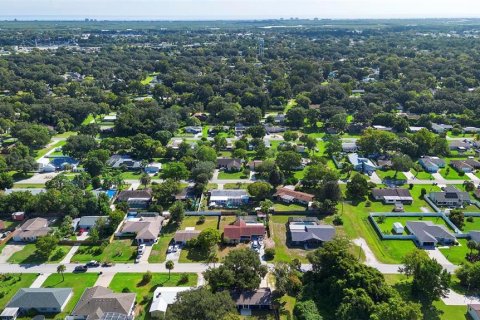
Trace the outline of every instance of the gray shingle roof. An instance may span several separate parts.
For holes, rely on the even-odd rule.
[[[306,225],[301,228],[293,228],[293,225],[290,225],[291,240],[295,242],[303,242],[311,240],[316,240],[324,242],[332,240],[335,235],[335,227],[328,225]]]
[[[415,235],[419,242],[435,242],[439,239],[449,239],[455,242],[455,236],[450,232],[442,225],[437,225],[430,221],[407,221],[406,224],[407,229],[414,235]]]
[[[72,288],[21,288],[10,301],[7,305],[7,307],[15,307],[28,310],[31,309],[48,308],[61,309],[65,302],[69,299],[72,292]]]

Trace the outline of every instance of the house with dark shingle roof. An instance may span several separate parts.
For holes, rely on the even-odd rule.
[[[136,208],[138,209],[147,208],[150,204],[152,200],[152,193],[151,189],[145,189],[141,190],[129,190],[121,191],[118,195],[116,199],[117,202],[127,202],[130,209],[131,208]]]
[[[475,169],[479,169],[480,167],[480,162],[474,159],[466,159],[464,160],[452,160],[451,159],[450,164],[455,170],[459,172],[470,173],[474,171]]]
[[[233,158],[218,158],[217,161],[217,168],[222,169],[229,171],[237,171],[241,170],[242,165],[242,161],[241,159]]]
[[[107,220],[109,218],[105,216],[82,216],[79,221],[77,225],[77,229],[89,230],[93,227],[94,227],[96,223],[99,219],[103,219]]]
[[[175,232],[174,239],[175,243],[180,244],[184,244],[184,246],[187,242],[188,241],[192,239],[197,238],[200,233],[200,230],[179,230]]]
[[[372,189],[372,196],[375,200],[380,201],[386,204],[402,203],[406,204],[410,204],[413,202],[413,198],[410,193],[409,189],[397,188],[386,188],[382,189]]]
[[[138,219],[126,221],[120,231],[121,235],[135,235],[135,239],[138,244],[145,243],[155,243],[157,240],[161,230],[164,218],[158,215],[152,216],[142,216]]]
[[[442,225],[437,225],[430,221],[406,221],[406,227],[410,234],[415,235],[415,243],[420,247],[432,247],[439,243],[445,245],[450,245],[456,243],[456,238],[454,234],[453,234]]]
[[[263,238],[265,234],[266,230],[264,224],[255,222],[252,223],[248,222],[241,218],[237,218],[237,220],[232,224],[228,225],[224,227],[223,240],[227,243],[236,243],[250,241],[256,238]]]
[[[440,168],[444,168],[446,164],[444,160],[438,157],[423,157],[419,159],[419,164],[423,167],[426,172],[433,173],[437,173]]]
[[[21,288],[9,302],[6,307],[9,308],[18,308],[18,313],[23,314],[33,310],[39,313],[58,313],[62,312],[72,296],[73,292],[72,288]]]
[[[105,319],[106,313],[110,316],[119,316],[114,318],[108,318],[111,319],[120,319],[117,317],[124,316],[123,319],[133,319],[136,295],[135,293],[114,293],[111,289],[99,286],[87,288],[71,313],[71,317],[77,320],[94,320]]]
[[[112,155],[107,161],[107,165],[113,168],[120,168],[124,167],[128,170],[139,170],[141,167],[141,162],[139,161],[133,160],[130,156],[126,155]]]
[[[272,294],[270,288],[259,288],[259,289],[247,291],[232,291],[231,296],[242,315],[243,314],[242,309],[263,310],[267,310],[272,308]]]
[[[456,187],[452,186],[447,186],[444,191],[436,192],[430,192],[427,197],[438,206],[453,207],[461,207],[470,204],[471,202],[470,196],[468,192],[460,191]]]
[[[324,243],[333,239],[335,235],[336,231],[334,227],[330,225],[323,225],[319,223],[318,219],[314,218],[289,218],[288,226],[291,244],[303,246],[316,247]]]

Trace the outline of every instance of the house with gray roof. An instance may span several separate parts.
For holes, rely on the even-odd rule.
[[[454,140],[449,142],[449,149],[452,150],[457,150],[461,152],[463,152],[471,149],[472,147],[472,142],[468,140]]]
[[[141,167],[141,162],[139,161],[133,160],[130,156],[126,155],[113,155],[107,161],[107,165],[113,168],[121,168],[125,167],[128,170],[139,170]]]
[[[288,227],[290,235],[290,241],[292,245],[314,247],[318,246],[325,242],[332,240],[334,237],[336,232],[334,227],[330,225],[324,225],[320,224],[316,218],[311,219],[305,218],[307,219],[289,219]]]
[[[108,319],[132,319],[133,320],[136,295],[135,293],[114,293],[111,289],[99,286],[87,288],[73,310],[69,319],[82,320],[94,320],[107,319],[105,316],[108,315]]]
[[[377,169],[377,167],[371,160],[367,158],[361,157],[356,153],[350,153],[349,155],[348,153],[348,158],[349,162],[353,165],[354,170],[365,173],[369,173],[369,174],[373,172]]]
[[[255,290],[245,291],[232,291],[231,296],[237,307],[242,315],[248,315],[250,310],[267,310],[272,308],[272,293],[270,288],[260,288]]]
[[[420,247],[433,247],[438,244],[446,245],[450,245],[456,243],[456,238],[454,234],[447,230],[445,226],[441,225],[437,225],[430,221],[406,221],[406,227],[409,233],[415,237],[415,243]]]
[[[31,311],[35,311],[39,313],[58,313],[62,312],[72,296],[73,292],[72,288],[21,288],[8,303],[6,307],[9,308],[18,308],[18,314],[23,314]]]
[[[242,161],[241,159],[233,158],[218,158],[217,161],[217,168],[222,169],[229,171],[237,171],[241,170],[242,166]]]
[[[357,152],[359,148],[358,147],[356,143],[357,142],[345,142],[343,143],[342,144],[342,151],[346,153]]]
[[[48,234],[52,229],[48,225],[48,220],[43,218],[36,218],[27,220],[20,228],[13,238],[14,241],[23,242],[31,242],[36,241],[38,237],[44,236]]]
[[[409,189],[397,188],[385,188],[381,189],[377,188],[372,190],[372,196],[375,200],[380,201],[386,204],[402,203],[406,204],[410,204],[413,202],[413,198],[410,193]]]
[[[440,168],[444,168],[445,166],[445,161],[442,159],[438,157],[430,157],[426,156],[428,157],[423,157],[419,159],[419,164],[423,167],[426,172],[433,173],[437,173]]]
[[[231,208],[238,207],[245,204],[249,203],[249,196],[247,190],[238,189],[240,190],[232,189],[228,189],[226,190],[211,190],[210,193],[209,206],[216,207],[226,207]]]
[[[105,216],[82,216],[79,221],[77,225],[77,229],[89,230],[93,227],[95,226],[96,222],[100,219],[107,219],[107,217]]]
[[[453,129],[453,127],[452,125],[442,124],[433,123],[431,124],[432,130],[436,133],[443,133],[452,129]]]
[[[427,197],[438,206],[449,207],[460,207],[471,204],[470,196],[468,192],[460,191],[456,187],[452,186],[447,186],[444,191],[436,192],[430,192]]]

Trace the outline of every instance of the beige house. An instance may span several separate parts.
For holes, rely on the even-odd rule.
[[[23,242],[31,242],[36,241],[38,237],[44,236],[48,234],[52,229],[48,227],[48,220],[43,218],[33,218],[35,219],[30,219],[25,222],[19,229],[13,238],[14,241]]]

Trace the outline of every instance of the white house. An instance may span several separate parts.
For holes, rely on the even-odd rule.
[[[174,303],[177,299],[177,293],[185,291],[192,289],[189,287],[157,287],[154,292],[153,296],[153,300],[149,311],[151,316],[155,318],[162,319],[169,305]]]

